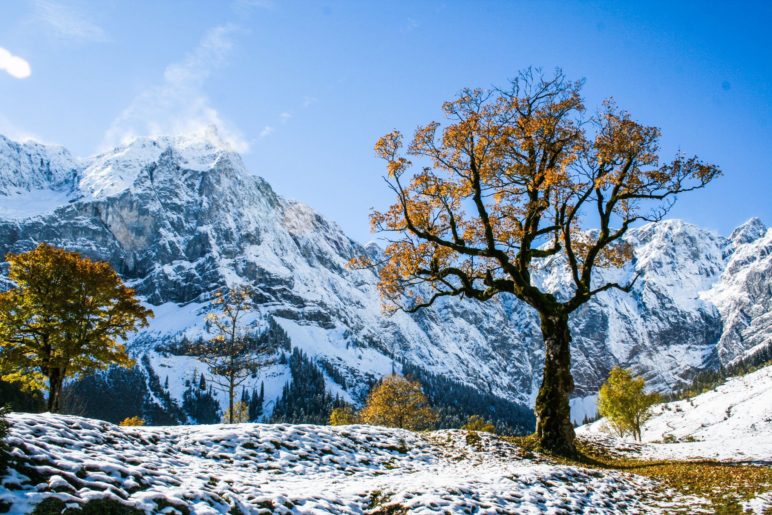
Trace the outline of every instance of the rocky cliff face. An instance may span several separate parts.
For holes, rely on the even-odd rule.
[[[41,240],[111,262],[157,313],[151,327],[131,339],[130,349],[136,356],[147,355],[160,377],[169,376],[172,396],[181,395],[181,383],[193,368],[205,368],[191,358],[167,355],[159,350],[172,342],[202,334],[202,318],[208,298],[216,288],[238,284],[253,285],[260,310],[249,321],[258,331],[270,316],[286,330],[293,344],[346,377],[346,389],[330,376],[330,388],[354,400],[374,378],[390,371],[401,359],[519,403],[531,403],[538,387],[542,355],[537,319],[531,309],[510,296],[501,296],[487,303],[451,298],[415,315],[382,315],[373,272],[346,268],[348,259],[377,249],[366,249],[308,207],[279,197],[264,180],[247,172],[239,156],[222,148],[216,140],[196,138],[142,139],[79,163],[63,149],[31,144],[20,145],[0,137],[0,253],[25,251]],[[603,271],[606,276],[624,279],[643,273],[631,295],[613,291],[600,295],[573,315],[576,396],[591,395],[615,363],[634,367],[659,389],[674,387],[700,368],[726,362],[770,341],[770,254],[772,234],[758,219],[746,223],[727,239],[680,221],[673,220],[632,230],[628,238],[635,248],[635,260],[624,269]],[[266,399],[276,398],[287,378],[286,367],[275,365],[253,380],[266,382]],[[547,287],[558,291],[566,281],[562,267],[546,265],[539,279]]]

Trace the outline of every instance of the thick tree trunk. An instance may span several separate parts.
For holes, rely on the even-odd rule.
[[[49,394],[47,402],[47,408],[50,413],[58,413],[60,409],[60,405],[61,391],[64,377],[62,369],[57,368],[51,368],[49,374]]]
[[[542,385],[537,396],[535,408],[537,419],[536,433],[540,446],[544,449],[561,455],[572,456],[576,454],[574,430],[570,418],[569,397],[573,390],[574,384],[570,369],[570,334],[567,315],[541,315],[541,327],[545,348],[545,361]]]

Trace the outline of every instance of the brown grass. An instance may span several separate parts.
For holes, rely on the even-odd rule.
[[[617,456],[609,449],[578,440],[579,457],[572,459],[549,455],[550,460],[558,463],[625,472],[648,477],[660,481],[663,486],[663,494],[670,488],[682,494],[702,497],[710,501],[714,513],[742,513],[741,503],[772,489],[772,467],[764,465],[738,464],[706,460],[702,461],[644,460]],[[538,451],[535,439],[530,436],[506,438],[530,452]]]

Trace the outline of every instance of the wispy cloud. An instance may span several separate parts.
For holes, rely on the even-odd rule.
[[[7,72],[8,74],[17,79],[23,79],[29,77],[31,74],[31,68],[28,62],[24,59],[18,56],[13,55],[10,51],[0,47],[0,70]]]
[[[107,35],[102,28],[74,6],[70,4],[66,5],[53,0],[33,0],[34,15],[34,20],[47,26],[56,37],[85,41],[107,41]]]
[[[37,135],[20,127],[0,113],[0,134],[18,142],[35,141],[41,143],[45,141]]]
[[[161,84],[140,93],[115,120],[105,135],[104,146],[113,146],[141,136],[177,135],[203,132],[209,134],[215,133],[221,141],[233,150],[240,152],[248,151],[249,144],[239,131],[223,119],[219,113],[211,104],[203,89],[206,80],[225,64],[233,46],[233,36],[239,30],[234,24],[216,26],[206,32],[195,49],[179,62],[167,65]]]

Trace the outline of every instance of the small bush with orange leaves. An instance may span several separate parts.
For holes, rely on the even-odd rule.
[[[138,416],[131,416],[133,417],[128,417],[123,420],[118,424],[121,426],[127,427],[138,426],[145,426],[145,421]]]

